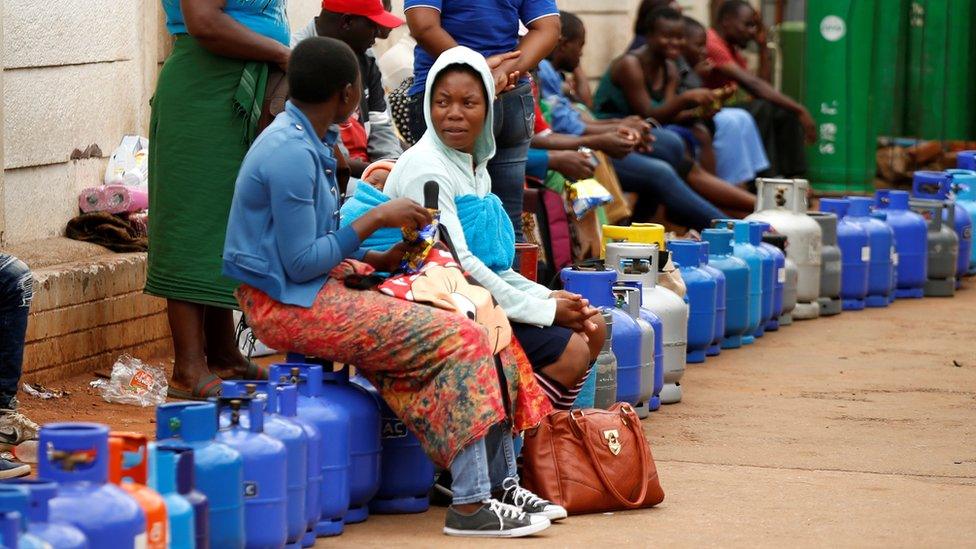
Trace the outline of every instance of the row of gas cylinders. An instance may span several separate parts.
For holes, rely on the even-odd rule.
[[[665,240],[662,225],[638,224],[628,227],[604,226],[604,260],[563,269],[561,279],[565,288],[588,298],[593,305],[602,308],[610,336],[577,401],[577,406],[606,408],[619,400],[633,404],[642,418],[663,405],[681,401],[681,381],[686,363],[700,363],[726,349],[736,349],[792,322],[872,307],[885,307],[898,298],[954,295],[962,277],[976,274],[976,251],[971,233],[976,211],[976,150],[959,153],[959,168],[940,172],[915,172],[912,192],[880,189],[874,197],[822,198],[819,211],[808,211],[806,180],[758,179],[759,198],[755,213],[742,220],[719,219],[701,233],[702,241]],[[663,270],[669,259],[680,272],[683,284],[662,284],[672,278]]]
[[[415,438],[364,379],[290,355],[288,363],[273,365],[270,382],[224,381],[222,398],[200,403],[172,403],[157,407],[157,440],[150,444],[142,434],[110,433],[104,425],[77,423],[48,424],[41,429],[37,479],[0,482],[0,539],[5,547],[207,547],[222,548],[309,547],[317,537],[340,535],[345,524],[365,521],[371,513],[425,512],[435,469]],[[875,198],[823,199],[820,212],[808,212],[804,180],[761,180],[758,210],[746,220],[716,220],[699,241],[664,240],[663,226],[605,227],[605,261],[562,271],[564,286],[603,308],[611,334],[576,403],[580,407],[607,407],[618,400],[634,404],[644,418],[663,403],[680,402],[685,365],[739,347],[794,321],[870,306],[886,306],[892,299],[953,294],[959,277],[976,271],[971,252],[971,217],[976,211],[976,153],[961,153],[961,170],[917,173],[913,193],[880,190]],[[681,273],[680,285],[665,270],[669,258]]]
[[[313,546],[317,537],[341,535],[345,524],[366,521],[370,513],[393,514],[426,512],[435,470],[416,438],[405,428],[365,379],[316,364],[290,362],[271,366],[271,377],[278,382],[223,381],[222,397],[206,402],[172,402],[156,408],[157,441],[151,442],[142,434],[110,432],[103,424],[61,423],[43,425],[39,436],[38,479],[0,482],[0,539],[3,547],[114,548],[269,548]]]

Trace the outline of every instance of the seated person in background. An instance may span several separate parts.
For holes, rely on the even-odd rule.
[[[645,118],[653,118],[688,140],[692,150],[700,149],[700,160],[704,168],[712,174],[716,170],[711,132],[705,123],[714,126],[711,119],[719,99],[719,94],[703,87],[678,91],[680,80],[677,63],[681,53],[680,47],[684,39],[683,22],[679,12],[665,7],[650,12],[647,16],[647,43],[627,53],[613,61],[601,81],[593,104],[598,116],[609,117],[632,113]]]
[[[512,537],[532,534],[548,527],[552,519],[566,517],[566,512],[518,486],[510,425],[499,379],[487,329],[466,316],[450,311],[387,296],[377,291],[351,289],[343,283],[348,275],[394,270],[407,247],[401,244],[383,253],[360,249],[361,241],[383,227],[423,227],[431,222],[429,211],[410,199],[387,201],[346,226],[339,228],[339,199],[332,146],[337,136],[331,126],[347,119],[361,98],[357,57],[347,45],[332,39],[315,37],[300,42],[291,53],[288,75],[291,97],[285,109],[257,139],[244,160],[236,183],[223,256],[223,273],[241,283],[235,294],[256,336],[273,347],[355,365],[417,437],[435,463],[452,471],[454,502],[446,516],[446,535]],[[511,389],[521,388],[512,350],[506,347],[498,353],[513,403],[520,402]],[[546,407],[542,395],[516,410],[535,407],[529,417],[540,417]]]
[[[550,108],[552,129],[556,132],[545,145],[537,142],[536,147],[551,149],[573,149],[584,146],[603,151],[613,158],[613,165],[624,190],[639,195],[634,211],[634,220],[641,221],[651,220],[660,205],[664,204],[669,220],[698,231],[709,227],[712,219],[725,214],[700,195],[693,187],[727,189],[731,186],[709,174],[688,158],[681,138],[669,130],[653,129],[648,133],[649,124],[636,115],[620,119],[593,120],[584,118],[563,94],[560,71],[571,72],[579,65],[585,38],[585,29],[580,19],[571,13],[561,12],[562,36],[548,59],[540,63],[538,77],[541,98]],[[653,146],[647,151],[648,145],[653,139]]]
[[[628,49],[630,51],[638,48],[646,44],[647,34],[650,29],[646,26],[648,22],[648,17],[650,13],[660,8],[670,8],[680,13],[682,9],[679,3],[675,0],[643,0],[640,4],[635,18],[634,33],[634,37]]]
[[[716,160],[716,175],[724,180],[743,186],[770,167],[758,129],[751,115],[743,109],[727,107],[720,109],[713,118],[715,131],[713,142]],[[689,17],[684,17],[684,29],[685,37],[682,47],[682,56],[677,59],[678,72],[680,77],[678,91],[701,88],[703,84],[702,75],[708,75],[713,68],[708,60],[705,46],[706,40],[706,29],[697,21]]]
[[[812,143],[816,140],[816,125],[807,109],[796,101],[778,91],[767,82],[747,71],[746,62],[740,51],[757,38],[758,15],[748,2],[741,0],[726,0],[718,9],[714,27],[707,30],[706,41],[707,57],[714,67],[704,81],[709,88],[720,88],[732,83],[736,84],[755,98],[741,106],[751,113],[759,129],[771,165],[770,170],[772,176],[792,177],[805,175],[807,167],[803,142]],[[761,54],[765,54],[765,44],[761,44]]]
[[[715,163],[711,151],[711,137],[700,118],[703,113],[713,113],[719,96],[706,88],[691,89],[678,93],[679,76],[674,59],[679,58],[684,37],[683,20],[678,12],[669,8],[661,8],[649,14],[647,44],[620,57],[612,63],[602,78],[594,100],[597,116],[601,118],[632,115],[656,119],[662,122],[675,122],[692,125],[692,132],[704,149],[707,145],[709,161]],[[752,212],[756,198],[749,192],[726,184],[724,180],[713,178],[719,185],[692,186],[702,196],[731,215],[741,216]]]
[[[321,13],[291,37],[292,46],[307,38],[316,36],[333,38],[345,42],[357,55],[363,80],[362,95],[359,107],[350,120],[344,122],[341,132],[340,149],[347,158],[352,177],[360,177],[364,168],[372,161],[383,159],[396,159],[402,152],[400,141],[395,132],[385,96],[381,72],[371,49],[377,38],[386,39],[392,30],[404,22],[390,13],[391,7],[390,0],[323,0]]]
[[[419,142],[398,160],[386,183],[384,193],[390,198],[405,197],[423,203],[425,182],[434,181],[439,185],[440,222],[450,234],[462,266],[480,284],[489,290],[511,321],[513,333],[526,352],[541,385],[557,409],[567,409],[572,405],[591,366],[598,355],[605,337],[605,326],[597,310],[579,295],[550,289],[528,280],[512,269],[514,254],[514,230],[497,196],[491,193],[491,180],[485,167],[495,152],[495,137],[492,131],[494,86],[490,69],[483,56],[466,47],[455,47],[441,54],[430,69],[426,82],[424,113],[427,130]]]
[[[0,450],[7,451],[26,441],[38,439],[38,425],[17,411],[18,403],[16,397],[22,373],[23,357],[29,310],[33,295],[33,277],[28,267],[14,256],[0,252],[0,401]],[[0,457],[0,479],[20,477],[30,474],[31,466]]]

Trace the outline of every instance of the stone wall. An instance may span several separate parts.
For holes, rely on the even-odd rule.
[[[99,182],[108,156],[125,133],[147,134],[149,106],[159,68],[170,48],[158,0],[60,0],[52,3],[33,0],[0,0],[2,46],[0,54],[2,100],[0,115],[0,247],[62,234],[65,222],[76,213],[76,196],[81,189]],[[598,78],[609,60],[621,53],[631,37],[632,17],[639,0],[560,0],[560,7],[582,15],[590,32],[583,63],[590,78]],[[319,11],[320,3],[314,0],[289,0],[289,15],[294,27],[303,26]],[[693,16],[703,18],[707,0],[680,0]],[[405,30],[400,30],[387,41],[376,45],[380,53]],[[397,11],[402,11],[402,1],[394,1]]]

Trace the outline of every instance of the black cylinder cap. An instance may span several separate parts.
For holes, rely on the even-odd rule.
[[[778,248],[785,253],[785,249],[787,244],[787,237],[781,234],[765,233],[762,238],[762,241],[772,245]]]

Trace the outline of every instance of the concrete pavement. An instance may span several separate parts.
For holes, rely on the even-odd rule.
[[[770,334],[745,349],[728,351],[702,365],[689,365],[684,381],[685,401],[662,409],[644,422],[667,497],[657,509],[570,518],[536,537],[514,541],[470,541],[442,536],[443,508],[418,516],[374,517],[333,540],[320,540],[317,547],[543,546],[547,547],[672,546],[972,546],[976,541],[976,285],[971,279],[955,299],[898,300],[891,308],[845,313],[837,317],[800,322]]]

